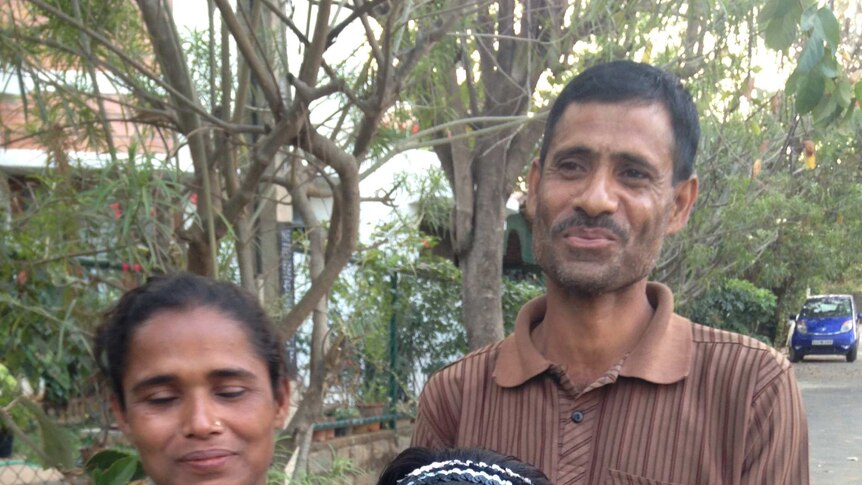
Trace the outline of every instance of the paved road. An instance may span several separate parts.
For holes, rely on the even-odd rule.
[[[841,485],[862,484],[862,360],[851,364],[838,357],[806,357],[804,361],[793,365],[802,392],[809,424],[811,483],[815,485]]]

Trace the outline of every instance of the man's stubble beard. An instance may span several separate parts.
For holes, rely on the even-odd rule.
[[[543,217],[541,203],[538,207],[534,225],[534,251],[537,264],[542,268],[548,278],[569,295],[574,296],[594,297],[628,287],[647,278],[656,265],[662,247],[663,237],[650,234],[660,228],[649,228],[642,233],[634,236],[635,243],[658,240],[654,247],[628,247],[631,235],[626,233],[622,240],[622,252],[610,257],[600,266],[598,271],[587,271],[571,266],[578,264],[565,257],[564,250],[555,251],[553,244],[557,230],[561,227],[569,227],[576,224],[561,222],[551,230]],[[660,224],[662,228],[666,227],[670,215],[665,213],[665,218]],[[578,261],[588,261],[589,254],[585,254]],[[644,257],[636,257],[642,253]]]

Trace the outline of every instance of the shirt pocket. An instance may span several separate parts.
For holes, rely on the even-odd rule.
[[[675,482],[670,482],[657,480],[646,477],[634,475],[620,470],[613,469],[609,469],[609,479],[606,483],[606,485],[685,485]]]

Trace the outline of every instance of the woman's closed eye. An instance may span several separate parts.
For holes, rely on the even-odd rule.
[[[158,392],[145,397],[143,400],[145,403],[154,406],[165,406],[170,404],[178,399],[178,397],[175,393],[165,392]]]

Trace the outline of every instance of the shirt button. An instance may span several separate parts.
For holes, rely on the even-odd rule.
[[[577,410],[571,413],[571,419],[574,423],[578,424],[584,421],[584,414],[581,410]]]

